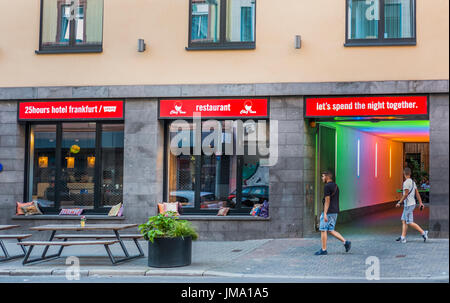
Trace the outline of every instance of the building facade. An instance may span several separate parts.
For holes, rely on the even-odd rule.
[[[416,153],[406,151],[406,143],[429,144],[429,161],[422,164],[429,180],[430,236],[448,238],[448,115],[449,109],[448,86],[448,0],[302,1],[235,0],[187,1],[51,0],[33,1],[0,2],[0,10],[9,12],[0,21],[0,163],[0,224],[19,224],[25,227],[46,223],[71,222],[79,218],[58,216],[62,208],[83,208],[89,222],[113,222],[140,223],[157,213],[157,204],[163,201],[179,201],[183,206],[183,217],[197,225],[201,239],[236,240],[305,236],[314,232],[321,209],[320,171],[332,168],[342,192],[341,209],[350,216],[387,207],[397,200],[406,156],[413,157]],[[26,202],[37,199],[44,215],[26,216],[16,214],[18,201]],[[267,155],[260,150],[254,155],[247,152],[252,145],[276,147],[275,163],[267,164]],[[270,205],[268,218],[248,215],[253,206],[266,200]],[[372,107],[375,102],[383,102],[387,112],[365,110],[351,113],[357,103]],[[109,209],[121,201],[124,206],[124,216],[107,217]],[[342,106],[318,114],[309,112],[311,105],[317,110],[325,103]],[[219,142],[210,139],[211,128],[220,125]],[[216,216],[218,209],[225,206],[230,207],[229,216]],[[243,154],[235,149],[242,137],[245,141]],[[173,154],[173,148],[186,149],[186,154]],[[219,144],[225,150],[232,145],[228,153],[217,153]],[[388,106],[402,103],[403,112]],[[193,115],[200,111],[203,118],[199,123]],[[205,142],[207,147],[195,153],[195,148]]]

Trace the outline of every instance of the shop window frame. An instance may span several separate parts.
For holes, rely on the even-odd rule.
[[[182,215],[216,215],[219,209],[210,209],[200,208],[201,200],[201,182],[197,182],[197,180],[201,180],[202,160],[202,155],[194,155],[195,159],[195,194],[194,207],[186,207],[182,208]],[[243,178],[242,178],[244,155],[234,155],[237,157],[236,178],[236,207],[229,210],[228,214],[231,215],[250,216],[251,207],[241,207],[243,184]],[[164,148],[163,187],[163,201],[169,201],[169,178],[168,174],[169,170],[169,151],[168,147],[170,138],[170,129],[169,127],[171,122],[176,121],[171,119],[164,119],[162,121],[164,129]],[[220,121],[241,119],[244,117],[237,117],[233,118],[221,118],[220,119],[210,118]],[[257,121],[264,120],[268,124],[270,129],[270,118],[258,118]],[[270,188],[268,188],[268,201],[270,204]],[[186,119],[186,122],[192,123],[194,119]],[[244,123],[249,120],[254,120],[250,118],[245,118]],[[202,122],[207,121],[202,119]]]
[[[220,5],[220,15],[219,38],[219,42],[192,42],[192,21],[193,17],[192,10],[192,4],[193,0],[189,0],[189,14],[188,43],[188,47],[186,47],[186,50],[235,50],[256,49],[256,19],[257,1],[253,0],[255,9],[254,10],[254,25],[253,32],[254,40],[252,41],[238,42],[226,41],[227,19],[227,4],[228,0],[221,0]]]
[[[105,124],[124,124],[124,122],[120,120],[84,120],[70,121],[46,121],[26,122],[26,147],[25,160],[23,201],[28,201],[31,196],[30,189],[30,165],[34,165],[30,161],[30,138],[32,125],[44,125],[56,125],[55,169],[55,196],[54,207],[40,207],[40,208],[44,215],[57,215],[61,211],[60,202],[60,197],[59,192],[62,168],[62,164],[61,160],[62,154],[62,139],[63,133],[62,124],[65,123],[77,122],[96,123],[95,144],[96,162],[95,160],[94,195],[94,209],[84,209],[82,214],[97,215],[107,215],[113,206],[101,207],[102,203],[101,183],[102,165],[102,125]]]
[[[102,12],[102,27],[101,32],[102,40],[100,44],[86,45],[78,45],[75,43],[76,39],[75,26],[75,20],[69,20],[70,24],[69,45],[43,45],[42,41],[43,35],[44,0],[40,0],[40,18],[39,41],[39,49],[34,52],[38,54],[81,53],[101,53],[103,50],[103,33],[104,11],[104,6]],[[58,8],[57,21],[57,37],[60,33],[61,9],[65,2],[64,0],[58,0],[57,3]],[[84,8],[84,14],[83,31],[84,41],[86,38],[86,16],[87,0],[79,0],[79,2]]]
[[[350,39],[349,36],[349,8],[349,4],[351,0],[345,0],[345,41],[344,46],[349,47],[356,46],[415,46],[416,44],[417,33],[416,29],[417,23],[416,12],[417,8],[416,4],[416,0],[409,0],[413,7],[413,13],[411,17],[413,21],[413,27],[412,25],[413,34],[413,38],[384,38],[385,26],[385,0],[379,0],[379,10],[378,33],[378,39]]]

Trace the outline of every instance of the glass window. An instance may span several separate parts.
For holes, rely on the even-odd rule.
[[[61,159],[62,163],[61,167],[62,171],[60,185],[61,188],[60,203],[61,208],[81,208],[94,209],[94,190],[95,164],[90,159],[95,159],[96,123],[62,123],[62,134]]]
[[[413,3],[409,0],[385,0],[385,27],[384,38],[392,39],[407,38],[413,38],[414,22],[413,24],[414,8]]]
[[[197,1],[193,0],[192,3],[192,15],[191,38],[192,42],[218,42],[220,33],[220,0],[211,1]]]
[[[250,0],[228,0],[227,3],[227,41],[234,42],[250,42],[254,41],[254,19],[255,5],[254,1]]]
[[[46,213],[58,213],[61,208],[83,208],[85,212],[98,213],[106,213],[111,206],[123,202],[123,149],[124,145],[123,124],[117,123],[82,122],[84,123],[60,122],[51,124],[36,124],[30,126],[29,155],[29,165],[28,198],[37,201]]]
[[[190,21],[190,34],[189,47],[193,46],[217,48],[231,47],[240,48],[253,48],[255,40],[255,0],[191,0]]]
[[[104,207],[113,206],[119,203],[123,202],[123,173],[124,151],[124,124],[102,124],[101,154],[102,163],[101,166],[101,206]],[[91,161],[95,161],[95,157]]]
[[[266,128],[267,134],[263,139],[256,133],[259,129],[258,123],[266,124],[265,120],[259,122],[226,121],[208,120],[202,122],[201,133],[200,137],[202,146],[200,154],[194,155],[195,146],[194,145],[196,133],[195,123],[184,121],[174,121],[169,124],[168,173],[168,198],[170,202],[179,201],[187,212],[199,214],[216,213],[220,207],[231,207],[231,213],[250,213],[249,207],[269,199],[269,168],[261,161],[269,156],[260,153],[258,144],[262,143],[268,148],[268,122]],[[242,148],[238,147],[238,142],[244,142]],[[251,134],[247,134],[251,130],[255,132]],[[242,194],[236,194],[240,190]]]
[[[348,14],[349,29],[348,33],[349,35],[349,39],[378,39],[379,9],[379,1],[352,0],[349,1]]]
[[[415,44],[415,0],[347,0],[347,45],[367,45],[381,45],[404,44],[408,45]]]
[[[42,12],[42,21],[41,32],[40,51],[61,49],[70,50],[100,51],[102,44],[103,18],[103,0],[41,0]]]
[[[48,207],[50,208],[55,206],[55,189],[56,167],[56,125],[32,125],[30,133],[30,166],[29,171],[30,181],[29,183],[30,187],[29,191],[33,200],[38,201],[40,207]]]

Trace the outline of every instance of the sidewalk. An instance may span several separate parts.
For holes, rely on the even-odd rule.
[[[0,276],[35,276],[64,275],[70,265],[64,264],[68,256],[80,256],[81,276],[213,276],[224,277],[283,278],[335,279],[337,282],[358,279],[365,279],[367,257],[372,256],[379,258],[381,279],[436,279],[449,281],[449,239],[430,239],[426,243],[417,235],[410,235],[406,244],[397,243],[391,234],[373,235],[355,234],[352,238],[352,250],[346,254],[341,243],[334,239],[329,240],[327,256],[314,256],[313,254],[319,247],[319,235],[310,238],[294,239],[280,239],[237,241],[199,241],[193,242],[192,265],[183,267],[158,269],[147,267],[147,257],[137,259],[118,265],[112,266],[103,247],[89,247],[88,254],[83,247],[72,246],[64,250],[61,258],[41,263],[23,266],[20,259],[0,263]],[[14,242],[7,242],[10,253],[19,252],[19,248]],[[127,245],[131,254],[136,250],[130,241]],[[146,253],[147,244],[142,240],[142,247]],[[111,246],[112,251],[118,253],[117,247]],[[41,250],[37,250],[32,255],[37,255]],[[49,254],[57,249],[51,248]]]

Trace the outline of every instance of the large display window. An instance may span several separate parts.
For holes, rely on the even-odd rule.
[[[269,120],[206,120],[199,123],[191,120],[168,120],[166,124],[166,156],[168,160],[166,164],[167,177],[166,188],[166,197],[169,202],[181,202],[184,214],[209,214],[216,213],[220,207],[230,207],[230,214],[248,214],[254,205],[269,200],[269,167],[264,164],[270,155],[264,152],[269,147]]]
[[[124,123],[104,122],[56,122],[52,123],[36,123],[28,124],[28,141],[27,200],[37,200],[44,213],[58,213],[61,208],[83,208],[85,213],[105,213],[109,211],[110,207],[123,201],[123,189]]]

